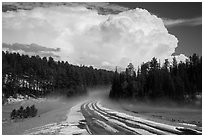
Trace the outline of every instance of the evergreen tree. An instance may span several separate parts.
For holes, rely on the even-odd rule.
[[[30,108],[30,115],[31,117],[35,117],[37,114],[37,108],[36,110],[35,105],[32,105]]]
[[[22,106],[21,105],[17,112],[18,117],[20,118],[24,118],[24,107]]]
[[[179,101],[184,100],[185,102],[185,97],[188,96],[192,99],[198,93],[202,92],[202,58],[195,54],[194,54],[188,58],[191,59],[184,62],[179,62],[179,64],[174,56],[172,65],[171,66],[167,58],[161,68],[156,58],[152,58],[151,62],[143,63],[137,71],[137,77],[135,72],[131,73],[134,67],[131,63],[127,66],[126,71],[119,74],[118,75],[117,70],[114,75],[111,89],[110,93],[110,97],[118,99],[121,98],[128,98],[132,97],[133,98],[137,97],[141,98],[142,97],[155,98],[166,97],[175,100]]]
[[[10,114],[10,118],[12,119],[15,119],[17,116],[16,108],[15,110],[14,108]]]
[[[53,57],[45,58],[47,57],[40,58],[39,56],[35,56],[21,55],[17,53],[11,53],[2,51],[2,88],[4,97],[16,96],[16,94],[20,94],[27,95],[34,97],[44,96],[50,93],[58,93],[73,96],[75,95],[86,94],[86,88],[84,87],[91,86],[104,85],[108,85],[111,83],[114,72],[101,69],[94,69],[91,65],[90,67],[86,66],[75,66],[63,61],[54,61]]]
[[[24,117],[27,118],[31,116],[31,111],[29,106],[28,105],[24,111]]]

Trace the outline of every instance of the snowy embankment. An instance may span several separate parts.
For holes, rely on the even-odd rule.
[[[17,94],[15,99],[13,96],[11,96],[8,98],[7,99],[5,103],[4,104],[4,105],[9,104],[20,102],[26,100],[31,99],[29,98],[32,98],[27,95],[25,96],[18,94]]]
[[[4,104],[4,105],[18,103],[18,102],[22,102],[21,105],[25,104],[24,103],[24,101],[28,100],[32,100],[38,102],[38,103],[42,102],[46,100],[45,98],[33,98],[36,96],[31,97],[27,95],[24,96],[20,94],[17,94],[15,99],[13,96],[11,96],[8,98],[7,99],[5,103]]]
[[[48,124],[43,126],[30,129],[25,131],[24,134],[28,134],[37,135],[43,134],[50,135],[48,134],[67,135],[85,135],[89,134],[86,129],[85,119],[81,113],[80,110],[81,104],[84,102],[80,103],[79,103],[71,108],[67,113],[67,117],[66,120],[59,123],[54,123]]]

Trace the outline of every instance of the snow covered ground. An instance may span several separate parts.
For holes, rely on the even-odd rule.
[[[158,107],[150,106],[142,104],[137,104],[133,105],[127,101],[123,103],[124,102],[115,102],[111,101],[111,102],[106,101],[102,101],[103,106],[105,103],[105,107],[103,107],[100,103],[96,103],[97,106],[101,109],[107,112],[107,113],[112,114],[116,116],[125,117],[128,119],[136,121],[143,122],[147,124],[152,125],[155,127],[169,130],[169,129],[176,132],[179,132],[183,130],[187,130],[190,132],[194,132],[194,131],[200,134],[202,131],[202,125],[191,124],[191,120],[197,120],[202,123],[202,119],[201,121],[198,119],[202,118],[202,116],[199,109],[186,108],[170,107],[169,108],[165,107]],[[175,118],[182,119],[182,120],[176,120],[172,120]],[[154,117],[158,115],[162,115],[162,117]],[[184,121],[183,118],[187,122],[182,122]],[[191,119],[189,119],[190,116]]]
[[[78,103],[86,99],[86,97],[80,97],[68,98],[61,96],[49,96],[51,97],[44,98],[40,98],[36,99],[32,98],[17,102],[8,104],[2,106],[2,134],[5,135],[15,135],[24,134],[27,129],[27,131],[30,129],[36,128],[36,132],[37,131],[37,127],[49,127],[48,124],[52,124],[51,125],[55,131],[54,126],[60,123],[65,126],[67,122],[63,123],[62,121],[66,121],[67,117],[68,110],[69,110]],[[38,110],[37,116],[36,117],[15,121],[10,120],[10,114],[13,109],[18,109],[21,105],[24,107],[28,106],[35,105]]]
[[[195,110],[167,108],[155,107],[138,104],[131,105],[128,101],[127,103],[119,102],[114,102],[105,97],[102,92],[95,92],[88,97],[74,98],[59,99],[55,97],[47,99],[43,98],[37,99],[32,98],[23,100],[8,104],[2,106],[3,115],[2,118],[7,119],[12,109],[17,108],[21,105],[26,106],[35,104],[36,108],[38,108],[39,112],[37,117],[31,118],[26,119],[19,122],[9,122],[2,121],[3,124],[2,129],[3,134],[54,134],[61,135],[66,134],[70,135],[83,134],[81,135],[91,134],[90,130],[86,124],[87,124],[84,117],[81,113],[80,107],[83,103],[88,101],[94,103],[93,98],[97,103],[93,106],[90,102],[86,106],[90,109],[87,113],[89,115],[96,114],[95,125],[104,129],[109,132],[116,133],[116,134],[121,131],[114,127],[111,126],[115,124],[121,126],[132,131],[135,129],[130,128],[123,124],[124,122],[134,124],[134,121],[145,121],[145,123],[150,124],[155,126],[169,129],[168,124],[163,117],[167,116],[171,118],[176,116],[180,116],[177,118],[185,118],[185,119],[193,117],[196,113],[196,117],[200,118],[200,111]],[[179,130],[186,130],[181,128],[181,127],[187,126],[191,128],[198,128],[194,124],[181,121],[179,122],[175,121],[179,124],[176,127],[180,128]],[[149,126],[142,124],[136,123],[142,128],[136,131],[142,134],[149,134],[149,131],[143,130],[146,128],[150,128]],[[162,119],[158,119],[154,121],[155,117],[149,115],[161,115],[162,114]],[[127,118],[123,123],[122,119],[116,119],[120,117],[125,117]],[[174,125],[171,128],[174,130],[178,131]],[[98,107],[102,110],[95,111]],[[108,116],[108,112],[113,117]],[[101,119],[97,119],[97,117],[101,117]],[[103,119],[107,119],[107,122],[103,120]],[[21,96],[19,99],[23,99]],[[164,123],[164,125],[159,123]],[[165,134],[164,132],[160,134]]]
[[[80,110],[81,104],[84,102],[80,103],[79,103],[71,108],[67,113],[67,117],[66,120],[59,123],[53,123],[45,125],[40,127],[34,128],[27,130],[26,130],[24,134],[39,135],[45,134],[47,135],[51,134],[66,135],[85,135],[89,134],[86,129],[85,126],[85,122],[84,124],[85,119],[81,113]]]
[[[18,102],[25,100],[27,100],[31,98],[32,97],[26,96],[28,95],[24,96],[23,96],[19,94],[18,93],[16,98],[15,98],[11,96],[9,97],[4,105],[9,104],[15,103]]]

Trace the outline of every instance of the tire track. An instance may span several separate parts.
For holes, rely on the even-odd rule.
[[[188,135],[192,134],[194,135],[199,134],[203,134],[200,132],[192,129],[188,129],[181,127],[176,127],[148,120],[138,117],[134,117],[126,114],[102,107],[99,103],[99,102],[94,101],[90,101],[85,103],[81,106],[82,115],[83,114],[86,120],[87,126],[92,134],[124,134],[128,135],[135,134],[143,134],[147,135],[156,134],[162,135],[179,134],[183,134]]]
[[[89,114],[91,110],[92,111],[91,113],[97,118],[101,118],[99,119],[105,122],[110,126],[119,131],[119,132],[115,134],[124,134],[129,135],[134,134],[132,135],[137,134],[150,134],[152,133],[149,133],[149,132],[142,129],[140,129],[136,130],[135,127],[130,127],[126,125],[126,124],[122,122],[117,120],[118,119],[113,119],[110,117],[105,116],[107,115],[102,115],[100,111],[99,113],[98,109],[97,111],[94,105],[93,107],[93,103],[87,103],[86,106],[89,106],[85,109],[88,111]],[[111,134],[113,134],[112,132]]]
[[[102,128],[101,127],[101,126],[96,123],[95,120],[99,118],[95,118],[95,117],[91,111],[92,111],[94,110],[90,110],[86,109],[88,108],[88,104],[90,103],[84,103],[81,107],[81,111],[82,113],[85,118],[88,129],[91,134],[98,134],[105,135],[112,134],[110,133],[104,129]]]
[[[139,129],[138,128],[137,126],[134,127],[128,126],[126,122],[120,120],[110,116],[106,113],[98,110],[98,108],[97,110],[94,104],[96,103],[92,103],[92,106],[95,111],[96,112],[100,114],[98,115],[103,115],[101,116],[105,117],[105,119],[111,123],[123,128],[124,129],[134,134],[151,134],[148,132],[143,131],[143,132]],[[138,130],[134,129],[137,128]],[[139,131],[140,130],[140,133]]]
[[[123,113],[118,112],[114,111],[116,112],[113,111],[112,113],[109,112],[109,113],[119,117],[125,119],[125,120],[129,120],[133,122],[140,123],[144,125],[146,125],[155,129],[157,129],[161,131],[169,132],[171,134],[190,135],[202,135],[202,131],[201,131],[187,127],[188,128],[184,127],[178,127],[170,125],[165,124],[152,121],[142,118],[136,117],[131,116]],[[104,108],[98,103],[100,102],[95,103],[99,105],[95,105],[97,106],[100,105],[103,109],[103,111],[106,111],[108,113],[107,111],[112,111],[110,109]],[[101,108],[99,107],[98,107],[99,109]],[[121,115],[122,113],[122,117]]]
[[[112,118],[120,121],[126,123],[126,125],[134,128],[138,128],[136,129],[138,130],[142,129],[147,131],[153,134],[164,135],[168,135],[173,134],[173,133],[166,131],[156,128],[155,127],[150,125],[143,122],[138,121],[134,121],[134,120],[123,117],[116,115],[111,114],[113,113],[109,113],[101,109],[95,104],[95,105],[100,112],[105,114]]]
[[[111,120],[113,122],[117,123],[121,126],[133,132],[136,132],[138,134],[145,135],[149,135],[156,134],[156,133],[152,131],[154,130],[148,130],[144,128],[143,129],[140,125],[133,123],[135,124],[128,122],[130,121],[124,120],[115,116],[110,115],[106,112],[105,111],[101,111],[98,109],[97,108],[96,103],[93,103],[95,104],[91,104],[95,107],[95,111],[97,111],[102,114],[108,116],[109,120]],[[158,132],[157,133],[158,135]]]
[[[159,129],[160,133],[161,131],[166,133],[169,134],[173,134],[190,135],[200,135],[203,133],[199,131],[194,129],[182,127],[178,127],[161,123],[156,122],[152,121],[142,118],[131,116],[124,113],[122,113],[105,108],[100,105],[98,101],[97,103],[96,101],[95,106],[102,111],[107,113],[108,114],[118,117],[122,119],[124,119],[124,121],[128,121],[128,122],[132,123],[132,122],[136,124],[140,123],[141,124],[144,126],[144,125],[148,126],[148,130],[150,127],[153,128],[155,131],[157,128],[157,132]]]
[[[82,113],[86,119],[87,123],[87,124],[89,128],[93,134],[97,134],[101,135],[102,134],[106,134],[111,135],[111,134],[128,135],[133,135],[138,133],[134,133],[117,125],[114,123],[109,122],[106,117],[101,115],[96,111],[94,111],[91,105],[92,104],[86,103],[82,105]],[[95,122],[96,119],[100,119],[99,120],[104,122],[112,128],[113,128],[119,132],[115,132],[115,133],[102,130],[97,128],[98,126]],[[105,128],[99,127],[103,129]],[[87,115],[88,114],[90,115]],[[98,130],[100,131],[97,131]]]

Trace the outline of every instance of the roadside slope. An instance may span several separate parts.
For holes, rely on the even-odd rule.
[[[76,104],[81,100],[82,100],[87,97],[69,98],[67,98],[67,100],[59,98],[55,97],[57,98],[45,99],[44,101],[32,100],[28,100],[21,102],[20,102],[13,104],[4,105],[2,108],[2,114],[3,114],[2,118],[4,121],[2,125],[2,134],[5,135],[15,135],[22,134],[27,130],[33,128],[42,126],[53,123],[58,123],[62,121],[66,120],[67,110],[68,112],[70,108]],[[9,120],[9,115],[11,111],[15,108],[19,108],[22,104],[24,107],[28,105],[33,105],[34,103],[37,109],[38,109],[38,113],[36,117],[20,120],[16,121],[16,122]]]

